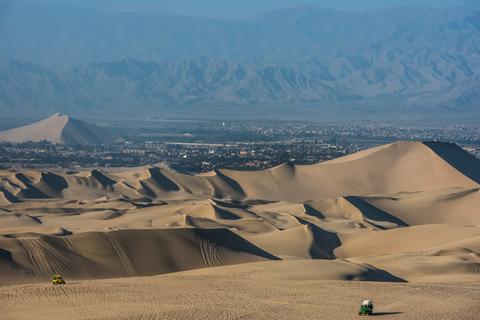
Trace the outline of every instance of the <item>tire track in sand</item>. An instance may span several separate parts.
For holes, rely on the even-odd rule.
[[[127,254],[123,249],[122,247],[115,238],[110,232],[105,232],[105,236],[106,236],[120,261],[126,275],[126,276],[131,277],[135,277],[137,274],[135,267],[133,265],[131,260]]]
[[[67,249],[72,253],[81,258],[82,258],[83,262],[82,267],[82,271],[81,273],[85,275],[91,275],[96,274],[96,269],[92,262],[87,258],[82,255],[82,254],[68,237],[64,237],[63,240]]]
[[[221,249],[216,244],[212,243],[208,240],[200,237],[198,243],[204,264],[207,267],[217,267],[222,266],[226,264],[226,262]]]
[[[74,267],[67,262],[59,251],[55,248],[44,241],[39,237],[33,237],[31,238],[27,238],[17,239],[22,247],[27,258],[32,267],[32,271],[36,274],[41,276],[50,275],[53,273],[59,273],[74,274]]]

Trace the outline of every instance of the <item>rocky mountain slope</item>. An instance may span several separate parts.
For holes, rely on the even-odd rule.
[[[244,19],[221,20],[160,14],[99,12],[71,7],[39,6],[15,11],[6,17],[0,35],[4,40],[0,45],[0,108],[7,110],[14,108],[80,110],[127,110],[140,107],[145,110],[161,111],[163,107],[194,105],[253,105],[272,104],[303,105],[307,104],[354,107],[376,105],[377,111],[403,110],[465,112],[478,111],[480,84],[480,13],[459,8],[439,9],[408,7],[384,9],[361,13],[347,13],[310,7],[292,8]]]

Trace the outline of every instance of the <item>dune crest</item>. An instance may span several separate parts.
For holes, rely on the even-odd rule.
[[[480,161],[454,145],[435,142],[399,142],[364,151],[338,159],[307,166],[286,164],[266,170],[241,172],[221,169],[204,174],[191,175],[174,172],[158,166],[149,166],[129,169],[87,170],[79,172],[57,171],[0,171],[0,263],[8,267],[8,281],[28,281],[57,272],[76,278],[102,278],[142,276],[211,267],[266,261],[277,265],[271,270],[287,277],[286,266],[311,265],[304,260],[320,261],[325,271],[308,271],[306,278],[397,281],[425,281],[429,279],[456,280],[479,276],[480,268],[480,194],[477,174],[480,170]],[[293,272],[290,277],[301,277]]]
[[[106,130],[93,124],[87,123],[59,113],[55,113],[47,118],[29,125],[24,126],[0,132],[0,141],[3,141],[15,143],[34,142],[47,141],[56,144],[71,144],[76,145],[99,144],[114,143],[118,138]]]

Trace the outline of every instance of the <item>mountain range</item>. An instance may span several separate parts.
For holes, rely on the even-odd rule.
[[[157,13],[138,13],[104,12],[67,6],[29,5],[13,11],[4,17],[0,35],[3,40],[0,44],[0,109],[7,112],[33,110],[48,112],[53,110],[106,112],[139,110],[160,113],[167,107],[205,110],[210,106],[247,105],[254,106],[269,105],[274,111],[276,105],[298,106],[311,105],[320,110],[337,108],[341,111],[357,109],[388,113],[472,114],[479,112],[480,92],[480,13],[460,8],[434,9],[423,7],[402,7],[372,10],[368,12],[349,13],[312,7],[295,7],[247,18],[222,20]]]

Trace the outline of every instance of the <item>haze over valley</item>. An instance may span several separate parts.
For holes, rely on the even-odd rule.
[[[469,118],[469,114],[478,115],[480,62],[480,16],[477,10],[457,8],[434,8],[411,6],[375,9],[362,12],[345,12],[312,6],[298,6],[247,17],[229,19],[193,17],[154,12],[150,13],[101,11],[66,5],[26,5],[18,4],[5,15],[0,33],[0,58],[0,108],[7,113],[33,112],[45,115],[55,112],[104,114],[114,112],[131,113],[132,108],[146,114],[160,114],[202,117],[205,111],[214,110],[225,118],[241,116],[246,117],[255,111],[275,117],[275,113],[296,110],[310,110],[315,119],[366,118],[379,115],[383,119],[395,116],[434,118]]]

